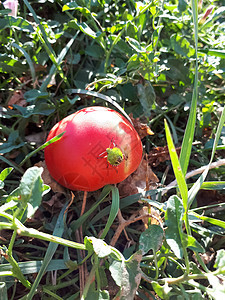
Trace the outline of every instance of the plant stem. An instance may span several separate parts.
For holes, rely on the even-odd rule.
[[[86,250],[86,248],[84,244],[79,243],[64,239],[50,234],[44,233],[32,228],[28,228],[23,225],[18,219],[15,219],[15,224],[9,224],[5,222],[0,222],[0,229],[7,229],[16,230],[17,234],[21,235],[22,236],[26,236],[36,238],[47,241],[56,243],[73,248],[77,249]],[[1,216],[2,214],[5,218],[5,214],[7,215],[6,213],[0,213]]]
[[[38,230],[31,228],[27,228],[23,229],[18,229],[17,232],[19,235],[32,237],[47,241],[56,243],[73,248],[77,249],[86,250],[85,245],[68,240],[58,237],[51,235],[46,233],[40,232]]]
[[[155,280],[157,280],[159,275],[159,270],[157,262],[157,256],[155,250],[153,250],[154,260],[156,271]]]
[[[183,248],[184,257],[185,261],[186,269],[184,275],[187,276],[185,275],[189,274],[190,267],[188,255],[187,249],[184,247]]]
[[[95,276],[95,273],[98,267],[98,264],[96,263],[96,259],[94,259],[94,264],[87,280],[84,288],[83,293],[81,297],[81,300],[85,300],[87,298],[87,294],[90,286]],[[95,256],[97,255],[95,254],[94,254]]]
[[[31,283],[27,280],[26,279],[23,274],[21,270],[18,265],[18,264],[11,254],[10,254],[8,250],[7,250],[4,256],[7,261],[9,262],[12,267],[12,276],[16,277],[23,285],[29,289],[31,288]]]
[[[16,238],[17,232],[17,230],[14,230],[12,236],[10,240],[10,243],[8,247],[8,255],[12,256],[12,251],[14,243]]]
[[[186,230],[188,235],[191,236],[191,229],[189,224],[188,211],[187,209],[184,213],[184,219]]]

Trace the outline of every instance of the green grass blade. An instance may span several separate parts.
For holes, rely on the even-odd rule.
[[[5,282],[0,282],[0,299],[8,300],[7,289]]]
[[[40,88],[40,91],[45,91],[52,78],[55,74],[57,70],[57,66],[58,65],[62,62],[65,56],[72,45],[76,38],[79,33],[79,31],[77,31],[77,32],[74,36],[62,50],[59,55],[57,59],[57,64],[53,64],[50,70],[49,74],[45,80],[43,82]]]
[[[67,92],[65,93],[72,94],[83,94],[99,98],[110,103],[116,107],[130,122],[133,126],[133,123],[129,116],[127,114],[117,102],[111,99],[112,98],[108,96],[100,93],[98,92],[85,90],[83,89],[69,89],[65,91]]]
[[[27,261],[23,262],[19,262],[18,265],[24,275],[36,273],[38,273],[43,263],[43,261]],[[48,271],[68,269],[68,267],[63,259],[52,259],[47,267],[46,271]],[[8,264],[0,264],[0,272],[2,272],[11,271],[12,267],[11,265],[7,263]]]
[[[209,170],[210,166],[211,162],[212,164],[213,159],[217,146],[221,133],[222,130],[224,126],[225,120],[225,108],[223,108],[223,110],[218,126],[215,137],[214,141],[213,148],[210,161],[206,168],[202,174],[195,183],[189,191],[188,194],[188,206],[190,207],[195,197],[202,185],[205,180]]]
[[[46,142],[42,145],[33,151],[31,152],[27,155],[26,156],[23,160],[23,161],[20,162],[19,166],[21,166],[30,158],[35,154],[41,150],[42,150],[46,147],[54,142],[58,141],[63,135],[66,132],[63,132],[53,138]]]
[[[188,198],[188,190],[184,174],[182,168],[181,168],[177,153],[173,142],[171,133],[168,125],[166,120],[164,120],[165,124],[166,137],[169,151],[170,156],[174,172],[177,182],[180,193],[183,200],[183,204],[186,211],[187,208]]]
[[[52,61],[59,73],[59,74],[63,80],[67,83],[67,79],[64,75],[63,71],[60,65],[57,61],[56,55],[51,45],[48,40],[48,38],[44,29],[44,28],[40,22],[34,10],[27,0],[24,0],[24,2],[27,7],[31,13],[34,19],[38,26],[37,27],[36,32],[47,53],[49,57]]]
[[[104,239],[110,228],[116,217],[118,213],[120,202],[119,192],[117,187],[113,186],[112,189],[112,203],[110,213],[106,224],[103,232],[101,236],[102,239]]]
[[[63,71],[60,65],[61,64],[58,64],[57,60],[56,55],[54,55],[52,51],[49,48],[45,42],[44,38],[42,37],[41,32],[37,30],[37,33],[39,38],[43,45],[43,46],[45,49],[49,57],[53,63],[56,69],[57,71],[58,69],[59,74],[63,80],[68,84],[67,79],[64,75]],[[68,85],[69,87],[69,84]]]
[[[211,181],[207,182],[204,182],[201,187],[201,189],[212,190],[224,190],[225,188],[225,181]]]
[[[192,212],[191,215],[193,215],[201,220],[223,228],[225,229],[225,221],[220,220],[213,218],[205,216],[200,215],[194,212]]]
[[[111,191],[112,190],[112,186],[110,185],[108,185],[104,187],[101,193],[97,202],[85,213],[79,218],[75,221],[71,223],[71,227],[73,231],[77,230],[86,220],[94,211],[99,205],[108,195]]]
[[[1,154],[0,156],[0,160],[1,160],[8,165],[11,166],[20,173],[22,174],[24,173],[23,169],[17,166],[14,162],[9,160],[3,156]]]
[[[198,39],[198,1],[194,0],[192,0],[192,10],[194,26],[194,30],[195,50],[196,57],[195,76],[194,85],[192,97],[191,107],[187,125],[185,132],[185,133],[182,144],[180,156],[180,162],[184,175],[186,174],[188,166],[191,153],[192,145],[194,137],[195,126],[196,118],[196,113],[198,94],[198,51],[197,47]]]
[[[28,295],[27,296],[27,300],[32,300],[35,294],[39,284],[54,254],[58,246],[58,244],[50,242],[43,261],[42,265],[38,274],[36,278]],[[54,229],[53,234],[54,236],[61,237],[64,231],[64,219],[66,216],[65,212],[67,207],[67,203],[68,204],[67,202],[62,209],[58,217],[57,222]]]
[[[35,82],[36,78],[36,74],[34,66],[32,61],[28,53],[21,47],[17,44],[16,43],[12,43],[12,46],[16,48],[21,52],[22,52],[25,57],[30,68],[30,70],[32,78],[33,83]]]
[[[31,13],[35,21],[39,27],[43,37],[43,39],[48,48],[51,53],[55,56],[55,54],[53,48],[52,48],[50,43],[49,42],[46,34],[44,29],[39,20],[39,19],[36,14],[34,10],[30,4],[27,0],[24,0],[24,2],[27,7]]]
[[[211,49],[205,50],[203,49],[198,51],[201,53],[205,53],[203,54],[214,56],[219,57],[223,59],[225,59],[225,50]]]

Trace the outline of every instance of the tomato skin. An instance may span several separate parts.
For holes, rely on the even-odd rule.
[[[121,182],[137,169],[142,159],[142,144],[139,136],[134,128],[127,119],[117,112],[109,108],[97,106],[95,107],[88,107],[68,116],[55,125],[51,130],[46,141],[65,131],[61,139],[51,144],[45,148],[45,159],[47,167],[52,177],[63,186],[72,190],[93,191],[97,190],[108,184],[113,184]],[[101,155],[108,148],[114,148],[113,144],[123,152],[124,158],[118,166],[112,166],[107,161],[107,157]]]

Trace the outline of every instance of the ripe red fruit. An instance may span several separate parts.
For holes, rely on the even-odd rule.
[[[62,185],[72,190],[93,191],[97,190],[107,184],[113,184],[121,182],[137,169],[142,159],[142,144],[139,136],[134,128],[127,119],[117,112],[109,108],[95,106],[97,107],[88,107],[68,116],[55,125],[51,130],[46,141],[65,131],[61,139],[51,144],[45,148],[45,159],[48,170],[53,178]]]

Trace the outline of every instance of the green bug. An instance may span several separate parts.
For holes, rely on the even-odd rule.
[[[113,166],[118,166],[123,160],[124,156],[122,152],[118,147],[113,147],[115,148],[108,148],[106,149],[107,155],[107,159],[108,163],[112,165]]]
[[[114,142],[112,142],[113,144],[113,148],[107,148],[104,152],[99,155],[99,157],[102,157],[103,154],[107,154],[102,158],[107,158],[107,162],[111,165],[115,167],[117,167],[122,162],[125,157],[125,156],[121,150],[117,147],[116,146]]]

